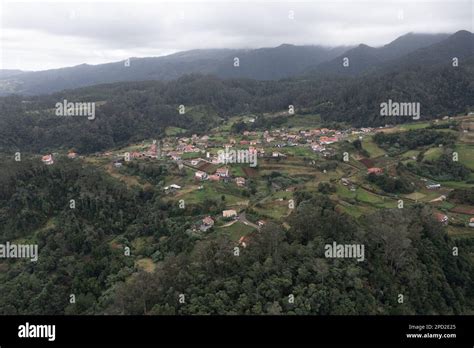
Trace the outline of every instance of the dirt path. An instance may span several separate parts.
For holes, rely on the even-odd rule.
[[[245,211],[244,213],[243,211],[237,218],[237,220],[245,224],[246,225],[250,226],[258,230],[261,228],[257,225],[253,223],[246,219]]]
[[[228,227],[236,223],[237,221],[238,220],[234,220],[230,222],[221,226],[220,227],[220,228],[227,227]]]

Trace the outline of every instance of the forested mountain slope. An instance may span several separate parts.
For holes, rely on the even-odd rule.
[[[31,95],[57,92],[62,90],[113,82],[156,80],[166,81],[176,79],[187,74],[209,74],[224,78],[247,78],[259,80],[275,80],[303,75],[309,72],[315,75],[330,76],[334,75],[353,76],[376,70],[384,72],[409,65],[417,64],[426,66],[445,63],[455,56],[462,60],[473,55],[472,34],[466,31],[460,31],[454,34],[406,34],[381,47],[371,47],[361,43],[356,48],[341,46],[337,47],[282,45],[270,48],[248,49],[210,49],[185,51],[161,57],[133,58],[124,61],[95,65],[82,64],[77,66],[34,72],[0,71],[0,95],[19,94]],[[349,58],[349,66],[343,66],[343,58]]]
[[[82,152],[93,152],[117,145],[158,135],[169,125],[185,128],[192,132],[203,132],[219,124],[221,120],[237,114],[287,113],[289,105],[294,105],[296,112],[295,118],[302,114],[319,114],[324,122],[345,122],[355,125],[377,126],[411,121],[409,117],[384,117],[380,115],[380,104],[389,100],[420,103],[421,119],[430,119],[472,111],[474,104],[474,58],[469,58],[457,67],[449,66],[406,67],[398,71],[355,77],[321,78],[305,78],[276,81],[260,81],[241,79],[219,79],[211,76],[191,75],[169,82],[152,81],[119,83],[65,91],[51,95],[32,97],[13,96],[0,98],[0,150],[44,151],[62,147],[68,148],[73,147]],[[64,100],[75,102],[97,102],[96,117],[91,121],[84,117],[59,117],[54,114],[55,104]],[[182,104],[186,109],[185,114],[180,114],[178,108]]]
[[[382,210],[357,220],[338,211],[328,197],[306,192],[296,192],[296,211],[287,219],[291,227],[287,232],[281,226],[269,224],[253,238],[251,246],[242,250],[238,258],[233,253],[235,243],[223,236],[200,241],[186,232],[196,212],[214,213],[215,205],[204,202],[190,206],[183,211],[163,202],[161,191],[154,189],[130,189],[93,168],[68,159],[59,160],[54,166],[46,167],[35,160],[25,158],[22,162],[10,162],[0,168],[0,231],[1,241],[18,240],[39,244],[40,255],[37,263],[9,260],[3,263],[0,278],[0,314],[13,314],[303,314],[451,314],[472,313],[472,263],[463,252],[457,257],[451,257],[453,243],[440,224],[434,221],[428,207],[417,206],[406,209]],[[335,240],[347,243],[364,243],[366,250],[366,261],[328,259],[324,257],[324,245]],[[150,257],[159,265],[153,273],[136,272],[136,257]],[[178,294],[187,294],[186,305],[178,302]],[[124,246],[131,246],[131,256],[123,257]],[[157,178],[167,175],[166,168],[156,172]],[[76,199],[76,209],[70,208],[69,199]],[[69,303],[71,293],[76,295],[76,304]],[[404,295],[403,305],[398,302],[399,293]],[[290,294],[294,295],[294,303],[287,302]]]

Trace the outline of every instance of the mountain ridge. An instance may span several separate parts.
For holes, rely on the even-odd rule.
[[[363,44],[361,44],[339,56],[331,61],[325,62],[313,68],[312,72],[316,74],[328,74],[356,76],[362,73],[373,71],[375,67],[379,67],[383,65],[387,62],[394,62],[395,60],[424,48],[437,44],[452,37],[458,33],[458,32],[451,35],[447,34],[419,34],[409,33],[401,36],[387,44],[379,47],[373,47]],[[344,61],[347,64],[343,65]]]
[[[354,76],[379,70],[390,70],[404,68],[416,60],[428,64],[436,64],[446,60],[449,55],[458,52],[461,60],[474,54],[474,50],[470,50],[473,34],[463,29],[453,34],[422,34],[408,33],[399,37],[387,44],[379,47],[372,47],[362,43],[356,46],[344,46],[330,47],[318,45],[295,45],[284,43],[278,46],[254,49],[200,49],[178,52],[165,56],[157,57],[129,58],[125,60],[95,65],[83,64],[55,69],[34,72],[8,71],[0,71],[0,95],[19,94],[30,95],[54,93],[63,90],[91,86],[99,84],[132,81],[161,80],[165,81],[177,79],[184,75],[196,73],[206,75],[214,75],[220,78],[243,78],[259,80],[276,80],[307,75],[315,77],[337,75]],[[342,63],[346,57],[350,66],[345,67]]]

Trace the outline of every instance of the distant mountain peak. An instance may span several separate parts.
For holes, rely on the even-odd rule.
[[[470,33],[465,31],[460,31],[454,35],[446,34],[415,33],[411,32],[403,35],[397,38],[391,42],[381,47],[372,47],[365,44],[361,44],[354,48],[347,51],[342,55],[329,62],[324,62],[319,66],[314,68],[326,74],[357,75],[372,70],[391,65],[399,65],[395,61],[414,54],[420,50],[425,50],[436,45],[443,45],[447,42],[452,42],[451,47],[466,46],[466,42],[469,42]],[[427,60],[431,62],[440,61],[438,55],[445,54],[436,49],[432,49],[434,56],[430,57],[419,56],[414,62]],[[340,62],[344,57],[349,57],[351,64],[347,67],[343,67]],[[444,50],[449,52],[449,48]]]
[[[459,38],[470,37],[474,34],[466,30],[460,30],[456,32],[450,37],[456,38],[461,37]]]

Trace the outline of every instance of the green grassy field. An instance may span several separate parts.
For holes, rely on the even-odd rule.
[[[400,129],[405,130],[412,130],[425,128],[429,126],[430,124],[430,122],[422,122],[420,123],[410,123],[404,124],[399,126]]]
[[[288,200],[292,198],[292,192],[282,191],[277,191],[279,192],[275,192],[270,196],[274,199],[276,199],[283,198],[284,200]]]
[[[364,212],[361,208],[361,206],[352,205],[348,204],[344,204],[346,205],[340,205],[336,206],[338,207],[344,212],[349,215],[357,218],[363,215],[364,213]]]
[[[463,164],[469,168],[469,169],[474,170],[474,145],[470,144],[458,144],[455,148],[455,149],[459,154],[459,162]]]
[[[255,230],[253,227],[244,224],[240,222],[237,222],[227,227],[220,227],[216,229],[216,233],[223,234],[228,235],[230,239],[234,241],[238,241],[241,237],[247,235]]]
[[[371,158],[378,157],[385,155],[386,152],[375,144],[370,136],[370,138],[368,138],[367,137],[363,139],[362,144],[363,149],[365,149],[369,154]]]
[[[298,128],[315,128],[319,126],[321,121],[320,116],[318,115],[308,114],[310,115],[289,115],[284,125],[287,127]]]
[[[289,204],[287,200],[280,201],[276,200],[269,200],[260,206],[253,208],[260,214],[273,219],[278,220],[283,216],[287,215],[289,211]]]
[[[241,165],[233,165],[230,167],[230,171],[233,176],[238,177],[245,177],[245,174],[242,168],[243,166]],[[247,165],[246,165],[245,166],[249,166]]]
[[[434,147],[429,149],[424,153],[423,160],[433,161],[439,158],[443,153],[443,149],[438,147]]]
[[[412,160],[414,156],[415,158],[419,155],[420,151],[418,150],[410,150],[405,152],[399,157],[402,159],[407,159]]]
[[[248,200],[248,198],[241,197],[230,193],[223,187],[219,187],[219,185],[212,185],[209,183],[205,183],[203,189],[195,190],[179,198],[185,200],[185,202],[192,204],[204,202],[207,199],[209,199],[221,201],[223,196],[225,197],[225,201],[226,205],[237,205],[242,202]],[[227,184],[232,186],[232,183]]]
[[[409,194],[403,195],[402,194],[402,198],[405,197],[412,200],[416,201],[420,201],[424,199],[426,199],[426,195],[424,193],[418,192],[414,192]]]
[[[366,203],[375,204],[380,204],[384,203],[384,200],[379,196],[363,189],[358,188],[355,192],[355,197],[358,201]]]
[[[355,191],[350,191],[347,187],[340,184],[339,183],[336,187],[336,192],[339,197],[347,199],[355,199],[356,193]]]
[[[192,159],[201,157],[203,154],[199,152],[188,152],[186,153],[182,153],[184,154],[180,157],[184,160],[185,159]]]
[[[302,147],[298,146],[296,147],[290,147],[282,148],[280,152],[285,154],[288,155],[304,157],[312,158],[316,158],[318,157],[313,150],[309,147]]]
[[[459,239],[469,238],[474,238],[474,228],[464,228],[456,226],[450,226],[452,225],[448,226],[448,233],[451,237]]]
[[[165,134],[168,136],[175,136],[180,134],[186,132],[186,129],[181,128],[177,127],[167,127],[165,130]]]
[[[466,182],[448,181],[443,181],[442,184],[447,187],[455,189],[470,188],[474,187],[474,184],[466,183]]]
[[[271,162],[263,164],[259,163],[259,172],[264,175],[272,174],[270,173],[274,171],[286,174],[290,176],[304,175],[311,176],[313,175],[316,176],[318,175],[319,171],[313,168],[306,167],[301,165],[289,165],[284,163],[284,161],[279,162]]]

